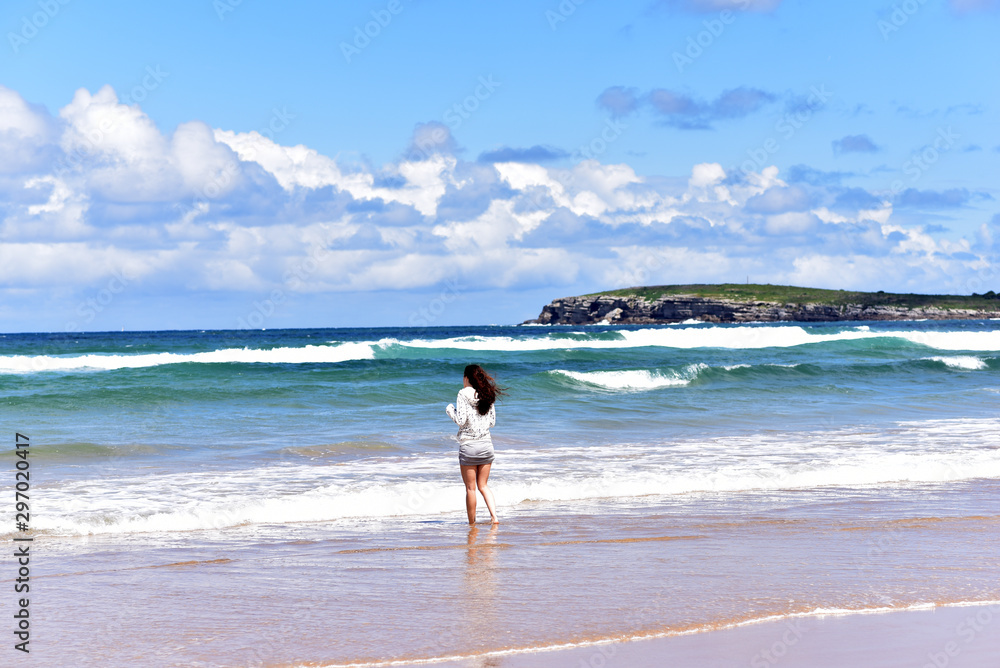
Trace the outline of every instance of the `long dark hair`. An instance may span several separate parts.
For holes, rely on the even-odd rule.
[[[498,386],[493,378],[480,366],[476,364],[472,364],[465,367],[464,376],[468,379],[471,386],[479,396],[477,410],[480,415],[486,415],[499,396],[505,393],[503,389]]]

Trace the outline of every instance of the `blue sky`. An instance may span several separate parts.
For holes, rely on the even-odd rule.
[[[0,51],[0,329],[7,331],[512,323],[534,316],[551,298],[637,284],[750,281],[838,288],[966,294],[1000,288],[999,89],[992,83],[1000,60],[1000,3],[995,0],[926,0],[821,3],[798,0],[678,0],[470,3],[405,0],[347,3],[180,0],[174,3],[20,1],[4,2]]]

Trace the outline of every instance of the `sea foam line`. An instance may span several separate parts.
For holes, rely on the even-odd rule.
[[[607,370],[585,372],[556,369],[545,372],[550,375],[592,388],[615,392],[639,392],[671,387],[687,386],[704,372],[714,368],[728,372],[743,369],[764,368],[797,369],[801,364],[764,363],[757,365],[743,363],[713,367],[704,363],[687,364],[682,370],[657,370],[641,369]],[[942,360],[947,358],[932,358]],[[976,368],[985,368],[985,362],[982,367]]]
[[[78,535],[213,530],[245,525],[282,524],[291,516],[302,522],[327,522],[350,518],[437,516],[456,513],[453,485],[447,482],[453,462],[452,457],[412,457],[399,476],[385,475],[385,458],[334,467],[299,465],[271,469],[116,477],[105,481],[88,480],[50,489],[41,502],[36,529],[57,535]],[[628,455],[634,448],[574,448],[554,451],[553,456],[572,454],[579,465],[558,478],[551,475],[552,461],[531,451],[505,450],[506,480],[493,489],[499,508],[529,503],[592,502],[607,498],[635,502],[648,498],[697,493],[742,493],[754,491],[946,483],[985,478],[1000,479],[1000,452],[982,447],[992,436],[979,430],[973,434],[956,433],[955,440],[973,444],[957,448],[948,440],[941,445],[949,451],[877,452],[872,445],[858,444],[864,451],[816,450],[806,459],[787,456],[793,447],[784,439],[761,443],[727,440],[711,452],[712,443],[665,446],[644,446],[641,460]],[[206,479],[212,481],[212,495],[203,495]],[[734,456],[734,452],[753,452],[755,457]],[[198,501],[181,500],[201,495]],[[930,436],[934,429],[920,432]]]
[[[675,373],[667,374],[645,370],[617,370],[580,372],[558,369],[547,372],[555,376],[566,378],[578,382],[608,390],[641,391],[656,389],[673,386],[684,386],[689,384],[699,371],[708,367],[704,364],[695,364],[688,366],[682,374]]]
[[[578,349],[609,349],[641,347],[751,349],[795,347],[809,344],[878,339],[898,339],[911,343],[941,350],[970,351],[1000,351],[1000,331],[978,332],[948,332],[915,330],[873,331],[867,325],[831,333],[812,333],[799,326],[701,326],[695,327],[625,330],[581,335],[577,338],[566,338],[549,334],[540,337],[474,336],[439,339],[403,339],[387,338],[370,343],[386,352],[395,347],[422,349],[454,349],[459,350],[524,352]]]
[[[948,367],[966,370],[981,370],[987,368],[986,362],[978,357],[970,356],[935,356],[926,359],[943,363]]]
[[[343,663],[339,662],[320,664],[323,668],[378,668],[391,666],[430,665],[447,662],[570,650],[627,642],[685,636],[733,629],[800,618],[821,618],[825,617],[927,611],[939,608],[980,606],[987,607],[1000,607],[1000,601],[991,600],[987,601],[924,602],[901,606],[884,606],[869,608],[817,608],[806,611],[768,615],[756,618],[719,623],[706,623],[693,625],[688,628],[638,633],[624,637],[617,635],[589,640],[488,651],[479,653],[467,653],[417,659]],[[292,664],[304,667],[308,664]]]
[[[829,342],[893,338],[945,351],[1000,351],[1000,332],[872,331],[867,325],[828,334],[811,333],[799,326],[750,327],[746,326],[701,326],[667,329],[619,330],[597,334],[582,334],[577,338],[566,338],[549,334],[539,337],[492,337],[476,336],[453,338],[404,340],[385,338],[378,341],[347,342],[331,341],[331,345],[312,345],[266,349],[236,348],[194,353],[92,354],[74,356],[32,355],[0,356],[0,373],[19,374],[46,371],[111,370],[129,368],[142,368],[181,363],[268,363],[273,364],[328,363],[372,359],[378,354],[391,356],[393,348],[449,350],[531,352],[555,350],[635,348],[639,347],[748,349],[781,348]]]
[[[258,363],[281,364],[312,363],[333,363],[351,360],[373,359],[374,353],[370,344],[349,342],[338,345],[309,345],[302,347],[286,347],[267,349],[235,348],[193,353],[110,354],[91,354],[76,356],[31,356],[21,355],[0,357],[0,373],[18,374],[49,371],[112,370],[131,368],[144,368],[170,364],[191,363]]]

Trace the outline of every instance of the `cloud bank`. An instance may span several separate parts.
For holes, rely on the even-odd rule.
[[[694,164],[683,178],[644,178],[626,164],[606,164],[590,159],[557,167],[549,164],[568,155],[556,147],[500,148],[469,162],[458,158],[448,127],[431,123],[418,126],[398,161],[378,168],[343,164],[308,147],[281,144],[281,133],[294,118],[278,108],[266,129],[241,133],[191,121],[164,134],[137,105],[124,105],[107,85],[95,93],[81,89],[56,115],[24,101],[16,92],[0,87],[0,274],[6,296],[61,295],[71,303],[81,288],[121,280],[149,294],[192,295],[266,295],[278,289],[283,295],[428,290],[459,280],[466,290],[551,288],[553,296],[582,288],[608,288],[647,283],[733,281],[750,275],[755,281],[829,287],[967,292],[998,250],[997,220],[985,223],[976,239],[937,239],[930,228],[898,222],[894,209],[940,211],[965,205],[978,195],[957,189],[938,192],[909,189],[897,195],[843,186],[847,173],[827,173],[799,165],[784,179],[775,166],[748,173],[729,173],[716,163]],[[657,90],[645,97],[660,113],[698,123],[744,114],[769,100],[766,93],[738,88],[708,103]],[[629,113],[628,92],[605,93],[605,108]]]

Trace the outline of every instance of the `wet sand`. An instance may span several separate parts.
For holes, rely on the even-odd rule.
[[[442,664],[462,656],[466,665],[604,665],[781,666],[797,655],[853,643],[861,647],[892,649],[891,634],[865,631],[893,619],[944,619],[939,628],[954,634],[952,611],[820,619],[803,616],[820,609],[853,609],[1000,601],[1000,554],[994,485],[983,483],[960,489],[830,491],[650,499],[647,504],[601,502],[601,514],[571,514],[551,503],[508,509],[499,528],[483,524],[470,530],[459,511],[429,522],[408,520],[260,525],[205,532],[69,538],[39,537],[33,584],[33,656],[41,665],[114,666],[262,666],[399,665],[421,659]],[[785,622],[730,626],[776,617],[798,619],[802,629],[834,629],[829,643],[825,632],[805,633],[778,663],[751,663],[757,653],[784,641]],[[905,622],[900,647],[912,636],[932,642],[916,661],[947,640]],[[882,666],[877,651],[840,665]],[[660,639],[613,644],[616,639],[659,636]],[[538,652],[559,646],[587,646],[566,652]],[[662,652],[678,652],[676,659],[663,660]]]
[[[1000,665],[1000,603],[980,606],[960,606],[878,613],[807,616],[757,623],[729,629],[679,636],[592,645],[568,649],[510,655],[483,656],[432,664],[444,668],[546,668],[571,667],[688,668],[840,668],[846,666],[872,668],[992,668]]]

